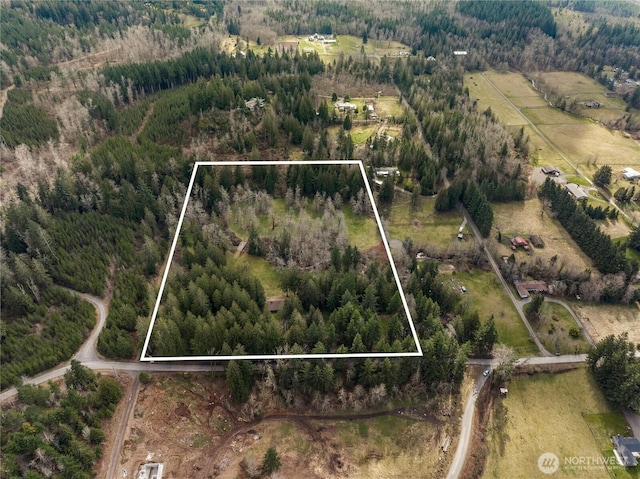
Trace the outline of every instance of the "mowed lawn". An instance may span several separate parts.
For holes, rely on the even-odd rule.
[[[492,204],[494,212],[494,221],[492,233],[489,241],[497,243],[496,237],[499,230],[502,237],[502,243],[498,245],[497,257],[508,256],[514,252],[507,246],[510,236],[522,236],[528,239],[530,235],[535,234],[540,235],[545,243],[545,248],[533,248],[531,256],[520,249],[515,253],[517,262],[530,261],[539,256],[545,261],[549,261],[553,256],[557,256],[558,264],[564,264],[566,269],[570,267],[580,271],[593,267],[590,259],[582,252],[559,222],[548,215],[548,210],[543,212],[542,203],[536,198],[522,202]]]
[[[538,337],[548,351],[552,353],[569,354],[580,354],[588,352],[590,346],[587,340],[581,335],[577,338],[570,337],[569,331],[574,327],[579,329],[578,325],[569,312],[565,307],[559,304],[544,301],[540,311],[540,319],[532,322],[532,326]]]
[[[604,466],[586,471],[570,469],[565,465],[565,458],[582,457],[602,457],[601,444],[593,436],[585,415],[613,413],[611,409],[586,368],[558,374],[538,374],[531,376],[519,376],[508,383],[508,396],[500,400],[506,409],[498,418],[493,420],[488,432],[489,452],[483,478],[533,479],[551,477],[555,479],[572,478],[609,479],[609,474]],[[553,453],[560,459],[559,470],[552,475],[543,474],[538,467],[538,458],[544,453]],[[498,427],[499,422],[503,422],[503,427]]]
[[[509,297],[494,273],[477,270],[473,270],[468,273],[462,272],[444,278],[450,278],[467,289],[464,300],[469,302],[470,307],[477,310],[483,323],[493,314],[498,332],[498,342],[511,346],[518,357],[533,356],[538,355],[538,350],[528,332]]]

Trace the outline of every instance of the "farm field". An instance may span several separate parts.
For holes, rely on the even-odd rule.
[[[504,407],[499,418],[494,418],[488,432],[492,439],[488,441],[489,451],[483,478],[520,478],[525,479],[551,477],[541,472],[538,466],[538,458],[544,453],[553,453],[560,459],[560,468],[553,474],[553,478],[572,478],[609,479],[609,474],[604,466],[588,470],[570,469],[564,467],[565,458],[582,457],[601,457],[601,443],[593,437],[585,415],[613,413],[586,367],[558,374],[537,374],[533,376],[520,376],[513,379],[507,385],[509,392],[507,397],[497,399]]]
[[[640,343],[640,309],[634,305],[629,306],[613,305],[589,304],[573,301],[571,304],[572,309],[581,320],[584,326],[595,341],[598,341],[611,334],[618,335],[624,332],[628,333],[630,342]]]
[[[478,99],[478,111],[484,111],[490,107],[492,111],[503,125],[515,126],[526,125],[526,120],[515,110],[511,106],[486,80],[479,72],[478,73],[468,74],[464,76],[464,85],[469,88],[469,96],[473,99]]]
[[[538,355],[538,351],[514,306],[498,279],[493,272],[488,272],[476,270],[469,272],[460,272],[449,278],[453,281],[465,286],[467,290],[464,301],[468,301],[470,308],[478,310],[480,318],[483,322],[493,315],[498,333],[498,342],[511,346],[517,356],[521,357]]]
[[[527,117],[553,145],[566,155],[573,164],[578,166],[585,174],[592,175],[598,167],[607,164],[611,165],[615,175],[626,166],[640,168],[640,144],[617,131],[612,131],[587,119],[583,119],[544,105],[544,101],[523,76],[516,73],[502,73],[490,71],[482,75],[477,73],[465,76],[465,85],[469,87],[471,98],[479,98],[479,109],[484,110],[488,105],[501,121],[507,125],[514,126],[526,124],[519,111]],[[530,139],[533,162],[539,164],[553,163],[568,173],[575,173],[544,140],[535,130],[527,126],[525,129]],[[563,85],[577,78],[569,77],[560,82],[564,78],[560,74],[550,78]],[[509,104],[492,86],[489,81],[512,102],[515,107]],[[583,88],[592,88],[586,80]]]
[[[494,221],[493,230],[490,241],[498,246],[496,257],[507,256],[513,253],[507,243],[511,237],[518,235],[527,238],[532,234],[540,235],[545,243],[545,248],[533,248],[531,256],[519,249],[515,254],[517,261],[533,261],[537,256],[548,262],[553,256],[557,256],[559,262],[564,262],[566,268],[572,268],[578,271],[582,271],[587,268],[592,268],[592,262],[580,249],[562,226],[548,215],[548,209],[542,214],[542,203],[536,198],[522,202],[505,204],[499,203],[492,204],[494,212]],[[502,236],[502,243],[497,244],[496,237],[499,230]]]
[[[578,328],[578,325],[566,308],[559,304],[544,301],[540,311],[540,319],[530,322],[538,337],[548,351],[552,353],[569,354],[576,354],[587,353],[590,346],[588,342],[582,335],[576,339],[570,336],[569,331],[573,328]]]
[[[394,203],[386,219],[385,226],[389,240],[403,241],[409,236],[417,248],[436,249],[442,250],[448,247],[456,247],[471,248],[474,243],[472,237],[467,241],[461,242],[456,239],[459,227],[463,224],[463,216],[457,211],[442,213],[435,213],[435,198],[421,198],[419,210],[413,212],[410,206],[410,195],[396,191]],[[467,229],[464,233],[471,234]]]

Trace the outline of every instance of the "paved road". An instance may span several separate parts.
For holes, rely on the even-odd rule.
[[[625,409],[623,410],[623,414],[630,426],[634,437],[640,439],[640,415],[637,414]]]
[[[538,338],[526,317],[523,308],[524,302],[516,299],[511,289],[502,275],[498,266],[495,260],[488,250],[478,229],[464,206],[460,205],[460,208],[469,226],[473,233],[477,243],[481,245],[491,266],[518,312],[518,314],[528,330],[530,336],[538,348],[542,356],[549,356],[552,354],[547,351]]]
[[[471,439],[473,428],[472,428],[474,416],[476,399],[487,379],[482,373],[476,380],[475,386],[467,396],[465,409],[462,417],[461,430],[458,446],[447,475],[447,479],[457,479],[465,463]]]
[[[588,176],[581,171],[577,165],[572,162],[569,158],[552,143],[549,139],[512,101],[483,73],[481,73],[481,77],[525,120],[528,126],[536,132],[544,142],[573,168],[577,174],[585,178],[593,188],[597,189],[606,199],[608,203],[614,207],[617,211],[633,224],[635,225],[634,220],[630,217],[621,209],[618,206],[609,194],[602,189],[596,187]]]

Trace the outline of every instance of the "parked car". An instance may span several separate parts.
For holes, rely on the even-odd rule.
[[[483,373],[483,376],[486,377],[489,375],[490,371],[490,369],[485,369]]]

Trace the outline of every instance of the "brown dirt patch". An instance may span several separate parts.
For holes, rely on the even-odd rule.
[[[281,477],[303,477],[313,479],[383,477],[400,477],[410,469],[427,471],[421,477],[437,478],[445,474],[455,449],[453,445],[445,455],[438,448],[444,434],[455,437],[457,412],[443,416],[430,407],[401,409],[390,412],[333,413],[311,416],[265,410],[263,419],[247,421],[230,401],[224,380],[204,375],[179,374],[175,375],[154,375],[151,383],[141,387],[117,472],[126,471],[128,477],[134,477],[142,464],[152,461],[165,463],[165,476],[193,479],[226,478],[248,478],[245,467],[259,467],[267,447],[276,447],[282,462]],[[97,478],[105,478],[107,467],[100,467]],[[453,409],[458,410],[457,394],[451,400]],[[117,427],[110,427],[107,437],[113,437]],[[109,445],[105,445],[105,457],[109,457]]]

